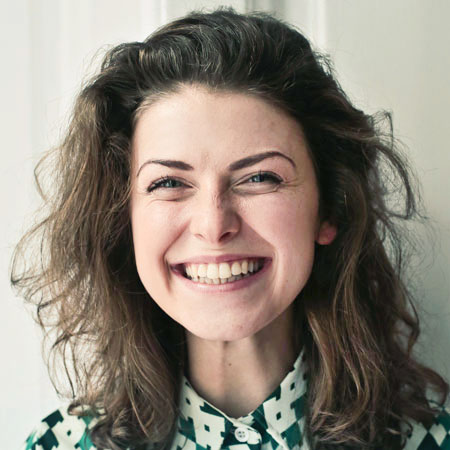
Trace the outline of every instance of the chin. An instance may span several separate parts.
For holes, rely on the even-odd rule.
[[[198,326],[186,328],[190,333],[201,339],[213,341],[227,341],[229,342],[241,340],[251,336],[258,332],[263,327],[249,327],[249,324],[241,324],[233,326],[224,322],[218,324],[210,323],[206,326]]]

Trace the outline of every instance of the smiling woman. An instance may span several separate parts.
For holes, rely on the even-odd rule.
[[[51,324],[57,335],[51,350],[63,357],[72,391],[69,404],[46,417],[27,439],[25,449],[228,449],[450,449],[449,418],[444,406],[448,393],[447,383],[437,374],[414,360],[411,352],[420,330],[411,297],[402,279],[405,242],[400,224],[417,216],[415,199],[406,163],[394,147],[392,136],[383,132],[381,121],[354,108],[336,82],[328,65],[297,30],[265,13],[239,14],[228,8],[208,13],[194,12],[161,28],[143,42],[121,44],[107,53],[99,72],[80,93],[66,137],[50,156],[56,156],[57,190],[46,198],[50,210],[47,216],[23,238],[14,257],[12,281],[28,301],[36,303],[39,322],[43,327]],[[403,209],[390,209],[389,192],[403,192]],[[37,260],[24,257],[37,237],[41,254]]]
[[[330,243],[335,227],[319,220],[318,213],[319,196],[314,169],[299,123],[282,111],[256,96],[234,93],[214,93],[198,86],[189,86],[172,95],[149,106],[137,121],[132,142],[132,186],[130,204],[130,214],[137,270],[146,290],[165,312],[188,331],[188,348],[191,333],[208,341],[209,350],[221,366],[226,359],[234,359],[230,343],[255,336],[266,326],[271,327],[270,335],[281,334],[280,340],[289,341],[285,328],[273,329],[273,320],[293,306],[293,301],[309,279],[313,261],[315,241]],[[247,277],[236,279],[242,272],[242,264],[252,267]],[[198,272],[195,281],[186,277],[186,267]],[[245,365],[255,367],[248,352]],[[161,161],[161,157],[168,158],[165,165],[147,162]],[[253,383],[259,378],[260,369],[257,365]]]

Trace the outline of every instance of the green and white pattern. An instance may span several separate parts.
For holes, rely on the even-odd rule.
[[[291,370],[273,393],[255,411],[237,419],[231,418],[216,408],[197,394],[187,379],[183,377],[180,395],[180,413],[178,421],[178,430],[170,450],[216,450],[220,449],[239,450],[270,450],[275,449],[306,450],[310,448],[304,438],[304,407],[307,384],[306,367],[301,353]],[[97,450],[89,438],[88,428],[96,421],[68,415],[65,408],[61,408],[44,419],[28,438],[22,450]],[[408,440],[405,450],[450,450],[450,413],[443,410],[429,429],[415,423],[412,435]]]
[[[96,448],[92,443],[88,435],[89,426],[93,421],[85,417],[81,418],[76,416],[69,415],[64,407],[57,410],[45,418],[26,440],[24,449],[29,450],[51,450],[55,449],[60,450],[95,450]]]
[[[261,449],[286,449],[305,450],[310,449],[303,438],[304,420],[304,406],[307,383],[304,363],[302,354],[300,354],[291,370],[273,393],[255,410],[249,414],[238,419],[231,418],[200,397],[191,386],[188,380],[184,379],[180,399],[180,407],[179,430],[172,447],[173,450],[224,449],[236,450]]]

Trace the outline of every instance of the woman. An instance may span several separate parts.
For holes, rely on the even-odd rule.
[[[450,448],[449,417],[443,408],[449,387],[439,375],[415,361],[411,352],[418,335],[418,321],[407,287],[401,282],[403,241],[399,222],[416,217],[416,204],[407,167],[377,120],[352,107],[327,66],[298,31],[266,14],[241,15],[228,8],[207,14],[194,12],[159,29],[145,41],[119,45],[106,55],[100,71],[79,95],[68,132],[60,147],[56,149],[58,186],[48,216],[24,238],[16,255],[12,281],[28,300],[38,303],[38,318],[43,327],[56,312],[54,352],[62,354],[72,389],[70,405],[49,415],[27,439],[26,449],[125,448],[336,449],[340,448],[423,449]],[[19,254],[38,235],[43,253],[39,267],[18,268]],[[404,191],[404,210],[391,210],[386,200],[390,187]]]

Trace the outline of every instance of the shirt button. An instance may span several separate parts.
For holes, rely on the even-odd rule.
[[[234,433],[234,434],[236,438],[239,442],[247,442],[249,438],[249,433],[247,429],[239,427],[238,429],[237,427]]]

